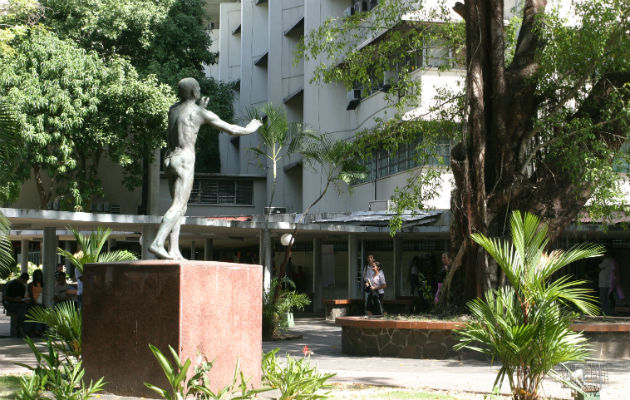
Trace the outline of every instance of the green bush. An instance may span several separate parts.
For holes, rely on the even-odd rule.
[[[170,387],[169,389],[164,389],[156,386],[150,383],[144,382],[145,386],[159,394],[163,398],[169,400],[180,400],[191,398],[202,400],[242,399],[242,400],[255,398],[258,393],[271,390],[267,388],[251,389],[247,386],[249,379],[245,379],[238,362],[236,366],[232,382],[216,392],[212,391],[209,386],[209,380],[206,376],[212,367],[213,363],[208,361],[204,358],[200,364],[195,367],[194,374],[189,378],[187,378],[187,373],[191,365],[189,358],[183,364],[176,352],[170,345],[169,348],[173,362],[172,364],[158,348],[150,344],[150,348],[164,372]]]
[[[82,318],[80,313],[72,302],[62,302],[52,308],[36,307],[32,307],[26,315],[29,322],[41,323],[47,326],[46,336],[56,349],[62,352],[69,357],[80,358],[82,349],[82,339],[81,332]]]
[[[91,382],[86,386],[83,380],[84,372],[81,361],[76,362],[72,357],[60,358],[60,354],[50,340],[47,341],[48,354],[44,354],[37,349],[30,338],[25,339],[36,358],[36,366],[32,367],[28,365],[19,363],[17,364],[33,371],[33,376],[21,378],[21,388],[16,396],[18,400],[32,400],[48,398],[44,394],[45,390],[51,392],[56,399],[73,400],[85,400],[90,398],[96,393],[102,390],[105,384],[102,377],[96,383]]]
[[[263,373],[263,384],[267,384],[273,389],[278,389],[281,395],[278,400],[303,399],[320,399],[327,398],[328,392],[322,393],[317,392],[332,387],[325,382],[336,374],[320,374],[316,367],[310,365],[309,357],[298,359],[293,358],[287,354],[287,361],[285,366],[281,365],[276,357],[279,348],[263,355],[262,365]]]
[[[511,219],[512,242],[488,238],[479,234],[472,235],[472,239],[483,247],[496,261],[509,281],[510,286],[486,292],[484,299],[477,299],[468,303],[473,319],[466,327],[457,332],[461,339],[454,349],[466,348],[486,354],[502,363],[494,387],[499,387],[507,376],[514,399],[523,400],[539,399],[538,389],[547,374],[560,378],[553,370],[554,366],[562,362],[583,360],[590,354],[586,340],[581,333],[571,332],[570,327],[575,315],[572,308],[593,316],[598,311],[584,281],[574,281],[567,274],[553,280],[552,276],[560,271],[564,266],[584,258],[601,255],[602,247],[586,244],[576,246],[567,251],[557,250],[547,253],[546,249],[549,243],[547,225],[534,215],[514,212]]]
[[[285,276],[282,280],[272,279],[269,292],[265,293],[263,297],[263,316],[262,320],[263,328],[263,338],[270,338],[277,337],[281,330],[286,330],[288,327],[287,314],[294,309],[303,310],[306,305],[311,304],[307,295],[303,293],[296,293],[294,282]]]

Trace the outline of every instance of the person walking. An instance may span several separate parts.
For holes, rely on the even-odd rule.
[[[367,263],[364,267],[362,273],[362,279],[364,291],[364,315],[368,315],[368,311],[369,289],[369,280],[372,275],[372,268],[374,264],[375,260],[373,254],[367,254]]]
[[[366,284],[366,288],[368,288],[368,305],[366,315],[383,315],[384,313],[383,304],[384,290],[387,286],[384,273],[383,273],[381,264],[377,261],[374,261],[372,268],[372,275]]]

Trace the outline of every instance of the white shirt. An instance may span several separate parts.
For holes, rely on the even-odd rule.
[[[384,285],[386,285],[386,282],[384,274],[382,270],[377,273],[378,274],[373,274],[371,278],[370,279],[370,284],[374,287],[378,287]],[[384,294],[384,290],[385,289],[381,288],[377,290],[379,294]]]

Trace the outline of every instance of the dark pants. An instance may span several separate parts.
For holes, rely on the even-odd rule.
[[[383,315],[384,312],[382,302],[384,295],[377,292],[377,291],[373,291],[368,294],[367,306],[367,310],[371,311],[375,315]]]
[[[21,302],[5,302],[5,308],[8,313],[12,313],[16,315],[15,320],[16,321],[15,332],[18,337],[21,337],[25,335],[24,328],[25,315],[27,310],[27,303]]]

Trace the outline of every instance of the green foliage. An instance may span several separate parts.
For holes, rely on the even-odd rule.
[[[49,390],[55,398],[71,400],[86,400],[92,397],[96,393],[102,390],[105,384],[102,377],[96,382],[91,381],[87,386],[83,380],[84,372],[81,361],[76,362],[71,358],[60,359],[60,355],[51,341],[47,341],[48,354],[44,354],[38,350],[30,338],[25,339],[37,361],[35,368],[25,364],[17,364],[33,371],[31,378],[23,377],[21,381],[21,389],[17,394],[17,399],[34,400],[49,398],[42,393]]]
[[[620,176],[610,164],[619,154],[619,145],[628,141],[630,130],[630,86],[626,84],[601,96],[590,96],[597,84],[607,78],[626,78],[630,68],[630,40],[628,34],[629,9],[627,0],[580,0],[563,11],[575,12],[576,17],[569,20],[558,17],[559,13],[549,5],[543,14],[537,17],[536,33],[542,39],[526,51],[534,52],[536,70],[525,85],[535,82],[535,110],[519,110],[521,92],[518,84],[506,98],[516,112],[529,112],[521,147],[514,150],[519,166],[514,176],[507,176],[501,167],[491,167],[503,171],[500,181],[515,185],[522,184],[524,176],[537,186],[546,173],[551,175],[557,166],[568,175],[577,192],[592,192],[588,210],[595,219],[628,206],[620,187]],[[419,135],[424,139],[415,148],[419,166],[428,165],[423,156],[434,147],[438,138],[466,143],[470,88],[465,87],[464,78],[473,72],[465,67],[466,28],[461,20],[453,18],[452,2],[420,2],[409,0],[381,0],[374,9],[347,17],[333,16],[306,35],[296,59],[304,58],[316,64],[312,81],[325,83],[338,82],[348,87],[361,88],[369,93],[381,91],[386,102],[384,119],[375,118],[374,128],[358,133],[356,143],[360,152],[369,155],[375,148],[395,152],[398,145],[412,143]],[[427,201],[434,197],[442,175],[448,169],[431,167],[419,169],[394,195],[398,212],[426,209]],[[522,2],[520,8],[511,10],[515,15],[505,26],[501,37],[502,49],[486,49],[482,51],[504,55],[498,61],[509,76],[523,67],[513,62],[523,17]],[[434,98],[421,100],[423,75],[451,69],[462,77],[460,84],[450,89],[437,87]],[[489,126],[486,141],[508,151],[514,142],[494,138]],[[455,130],[435,124],[421,125],[428,120],[443,121],[455,124]],[[392,220],[392,233],[402,228],[401,218]],[[386,87],[381,87],[386,74],[395,77]],[[486,185],[490,197],[497,183],[489,181]],[[602,132],[610,134],[602,141]]]
[[[42,208],[46,208],[50,202],[58,201],[62,209],[89,211],[94,200],[103,196],[103,188],[98,176],[99,163],[105,155],[123,169],[123,184],[130,190],[139,186],[142,179],[144,160],[152,161],[153,149],[164,145],[168,107],[176,101],[172,89],[181,78],[192,75],[199,81],[203,92],[211,95],[210,108],[224,120],[232,120],[232,87],[205,77],[202,65],[214,62],[215,58],[208,50],[210,40],[204,28],[204,3],[200,0],[181,1],[169,0],[95,0],[89,1],[67,0],[46,0],[40,3],[30,0],[10,0],[6,13],[0,13],[0,48],[6,48],[1,57],[3,68],[0,72],[0,94],[15,106],[16,117],[21,130],[21,146],[13,155],[25,154],[4,171],[11,172],[8,180],[0,182],[0,199],[14,200],[23,182],[31,176],[35,178]],[[198,145],[200,149],[199,169],[208,172],[219,171],[217,132],[207,128],[201,130]]]
[[[0,211],[0,276],[8,276],[12,271],[14,269],[15,263],[13,256],[13,250],[11,242],[9,238],[10,224],[8,220],[4,214]]]
[[[269,385],[272,389],[276,389],[280,391],[280,395],[279,400],[300,399],[323,399],[328,398],[328,392],[321,393],[322,390],[330,389],[332,386],[325,382],[336,374],[320,374],[316,366],[311,366],[308,357],[296,359],[287,354],[286,365],[282,365],[275,356],[279,349],[275,349],[263,355],[262,365],[263,373],[263,383]]]
[[[25,156],[13,171],[12,180],[23,183],[32,174],[36,181],[40,197],[40,207],[45,208],[48,202],[58,198],[65,209],[88,209],[92,200],[102,196],[102,187],[97,173],[100,160],[104,154],[124,169],[128,186],[132,187],[137,184],[140,173],[134,160],[142,157],[143,146],[129,144],[141,143],[151,148],[162,146],[163,137],[154,133],[165,130],[167,108],[174,99],[166,86],[158,84],[153,77],[141,78],[127,61],[117,57],[104,63],[95,52],[86,52],[71,41],[59,39],[56,35],[40,28],[33,28],[25,38],[16,43],[14,55],[3,57],[3,68],[0,74],[0,93],[13,105],[20,128]]]
[[[456,345],[456,349],[466,348],[486,354],[501,361],[502,365],[494,385],[499,386],[507,376],[514,399],[533,399],[538,397],[538,389],[545,375],[554,375],[553,367],[559,363],[574,360],[583,360],[590,354],[586,340],[581,333],[571,332],[570,326],[575,316],[572,307],[590,315],[596,314],[597,309],[584,281],[575,281],[566,275],[553,280],[553,276],[568,264],[582,259],[601,255],[602,247],[588,244],[578,245],[566,251],[558,250],[547,253],[546,249],[549,243],[547,225],[534,215],[514,212],[511,219],[512,242],[488,238],[480,234],[473,234],[472,239],[483,247],[495,260],[509,281],[510,286],[486,292],[484,299],[476,299],[467,303],[474,320],[458,332],[460,343]]]
[[[160,83],[164,83],[175,89],[180,79],[193,76],[200,83],[201,93],[210,94],[208,107],[226,122],[233,119],[233,87],[205,76],[203,66],[216,63],[216,55],[208,51],[211,43],[206,27],[204,4],[202,0],[177,1],[173,0],[133,0],[129,1],[113,0],[103,0],[87,2],[79,0],[45,0],[43,4],[51,10],[48,17],[51,24],[62,37],[74,39],[81,47],[95,51],[105,60],[117,55],[127,58],[142,77],[155,76]],[[200,129],[197,146],[196,172],[218,172],[220,168],[218,152],[218,132],[207,125]]]
[[[43,324],[47,326],[45,334],[50,344],[58,351],[62,352],[66,358],[80,358],[82,349],[82,317],[80,313],[72,302],[61,302],[51,308],[45,307],[33,307],[28,310],[26,317],[29,322],[34,322]]]
[[[295,309],[303,310],[306,305],[311,304],[307,295],[303,293],[299,293],[295,291],[295,284],[286,276],[281,279],[273,278],[270,283],[270,291],[263,293],[263,336],[268,337],[275,337],[279,334],[279,330],[286,329],[288,325],[286,314]]]
[[[114,262],[136,260],[137,258],[134,254],[126,250],[122,250],[107,252],[102,252],[103,246],[106,244],[112,230],[108,228],[104,229],[99,226],[96,231],[92,231],[89,235],[84,235],[79,231],[71,227],[66,228],[72,232],[80,252],[73,254],[61,248],[57,248],[58,254],[68,259],[74,266],[82,272],[85,264],[103,262]]]
[[[169,349],[174,363],[171,363],[165,355],[156,347],[149,344],[150,349],[158,361],[169,383],[169,390],[163,389],[149,383],[145,382],[145,386],[159,394],[163,398],[169,400],[182,400],[190,398],[204,400],[214,399],[212,400],[235,399],[243,400],[255,398],[259,393],[271,390],[267,388],[253,389],[248,388],[247,384],[249,380],[245,378],[243,372],[239,370],[239,363],[237,362],[232,382],[216,392],[212,391],[209,386],[209,382],[207,375],[213,366],[213,362],[208,362],[205,358],[196,366],[193,374],[188,378],[187,373],[192,361],[188,358],[183,364],[176,352],[170,345]]]
[[[271,163],[272,177],[272,191],[269,202],[270,207],[273,203],[276,189],[277,179],[277,167],[278,163],[284,156],[288,156],[295,153],[300,149],[300,145],[308,138],[315,137],[312,133],[307,130],[303,124],[294,122],[289,122],[286,113],[283,108],[274,106],[270,103],[265,103],[260,110],[250,110],[249,115],[250,118],[263,121],[263,125],[257,130],[261,143],[262,147],[251,147],[250,149],[265,167],[269,161]]]

